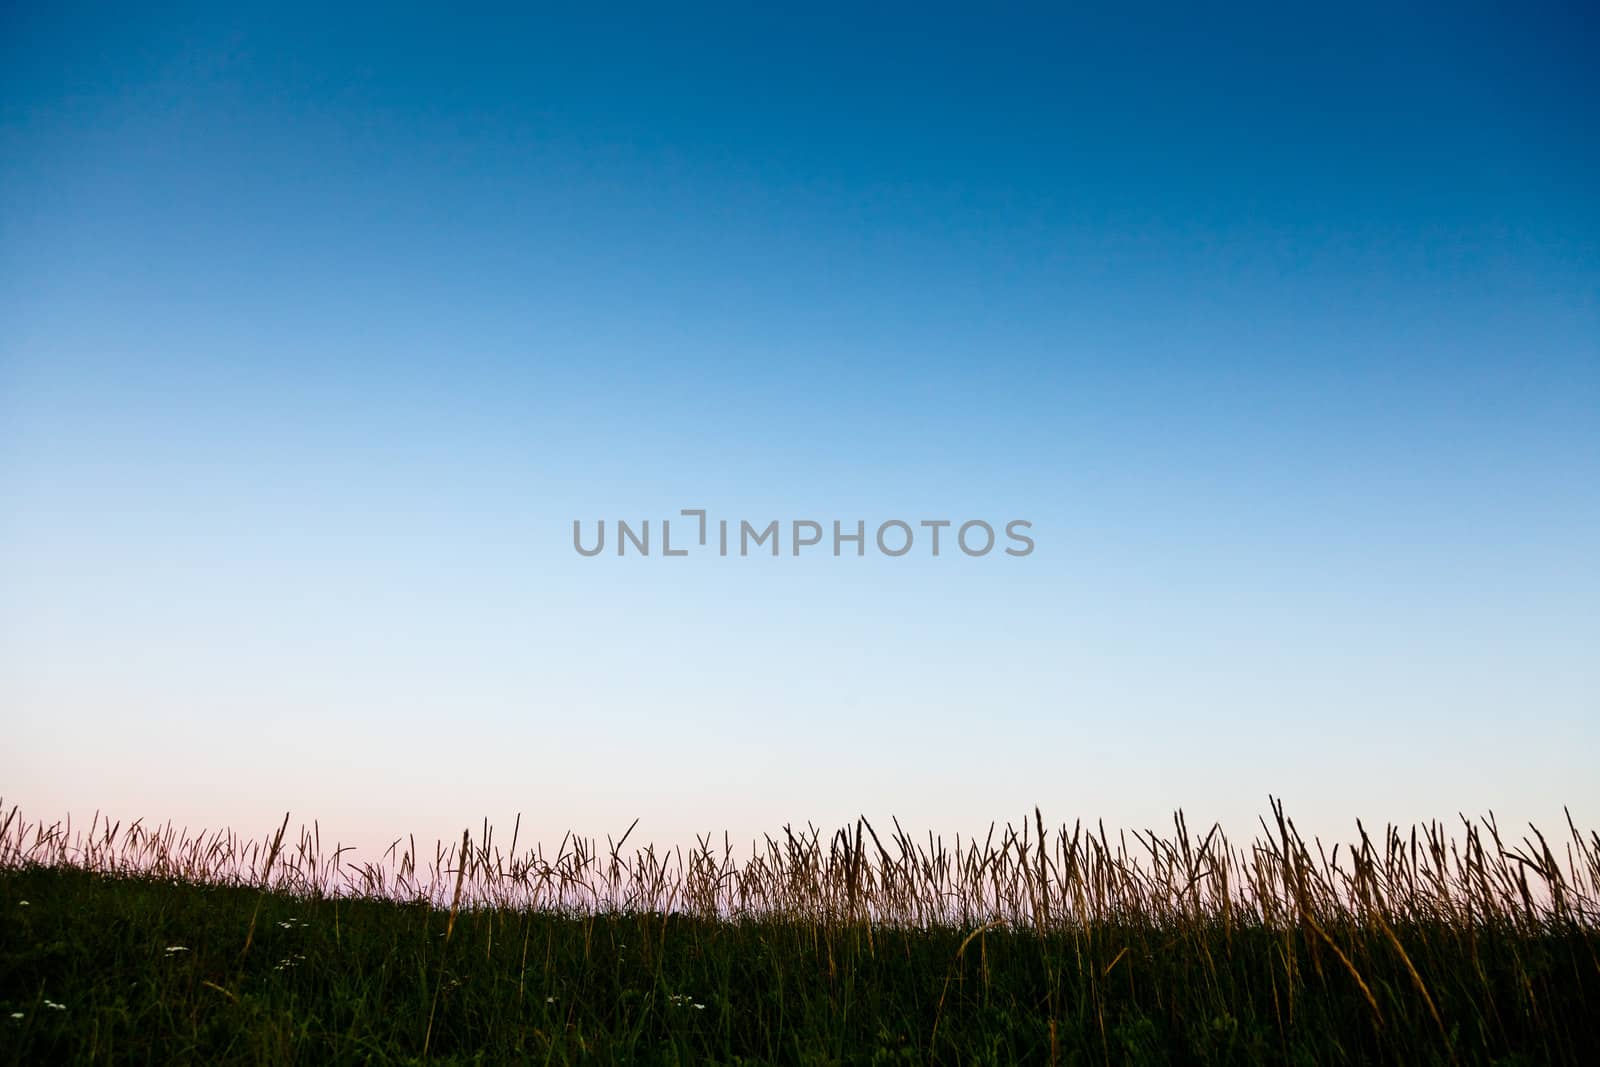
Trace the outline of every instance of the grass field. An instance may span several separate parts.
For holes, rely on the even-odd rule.
[[[1193,835],[1179,818],[1165,836],[1029,823],[951,845],[859,823],[832,836],[787,831],[741,853],[725,845],[669,854],[568,838],[554,854],[497,845],[487,827],[426,859],[407,841],[371,866],[322,852],[314,830],[257,841],[97,822],[88,831],[26,823],[13,808],[0,831],[0,1062],[272,1063],[407,1062],[1036,1063],[1219,1062],[1590,1063],[1600,1047],[1600,838],[1569,825],[1558,841],[1531,831],[1510,841],[1490,821],[1389,832],[1335,848],[1305,842],[1276,808],[1256,841],[1230,846],[1218,830]]]

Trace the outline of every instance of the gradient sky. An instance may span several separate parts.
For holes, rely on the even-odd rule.
[[[1600,141],[1593,10],[1331,8],[1058,17],[900,9],[764,18],[739,8],[687,17],[467,19],[377,9],[349,16],[277,5],[254,14],[11,8],[0,25],[0,795],[34,818],[95,811],[264,832],[288,809],[334,836],[371,843],[524,816],[524,837],[639,830],[656,841],[871,817],[954,833],[1025,813],[1160,827],[1175,807],[1248,830],[1272,792],[1313,829],[1483,813],[1600,824]],[[737,520],[1031,519],[1038,548],[1030,558],[581,559],[570,548],[571,520],[660,519],[688,506]]]

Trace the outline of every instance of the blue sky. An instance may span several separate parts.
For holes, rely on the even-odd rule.
[[[290,810],[373,841],[526,814],[541,834],[640,827],[660,839],[875,815],[954,832],[1024,812],[1150,825],[1176,807],[1247,828],[1271,791],[1320,827],[1480,812],[1600,816],[1588,760],[1600,740],[1600,169],[1593,16],[1580,9],[1241,11],[1229,20],[1155,7],[1132,16],[896,10],[766,18],[736,10],[609,18],[446,19],[426,12],[168,11],[157,19],[66,7],[6,14],[0,55],[0,702],[9,710],[3,796],[38,815],[97,809],[250,829]],[[1039,548],[1027,559],[581,559],[570,548],[570,521],[661,519],[689,506],[738,520],[1030,519]]]

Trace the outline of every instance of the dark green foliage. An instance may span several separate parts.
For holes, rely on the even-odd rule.
[[[506,907],[449,911],[383,900],[320,897],[31,865],[0,870],[0,1063],[401,1063],[438,1062],[833,1063],[1584,1063],[1600,1050],[1600,936],[1586,924],[1423,921],[1265,924],[1258,917],[1059,925],[1045,933],[1021,924],[923,930],[806,919],[733,922],[654,913],[578,917]]]

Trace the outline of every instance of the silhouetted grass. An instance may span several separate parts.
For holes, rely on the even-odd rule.
[[[1192,836],[1178,817],[1171,838],[1027,825],[949,847],[894,831],[881,840],[864,821],[832,837],[788,832],[737,861],[730,847],[672,855],[566,840],[554,857],[496,847],[487,828],[419,865],[415,847],[393,848],[383,869],[323,856],[314,832],[249,845],[234,837],[95,825],[87,832],[25,824],[14,809],[0,826],[0,1061],[9,1062],[744,1062],[1122,1063],[1127,1062],[1484,1063],[1590,1062],[1600,1044],[1599,839],[1575,829],[1555,848],[1536,832],[1512,845],[1488,822],[1358,839],[1353,849],[1307,846],[1279,810],[1247,848],[1231,848],[1218,830]]]

